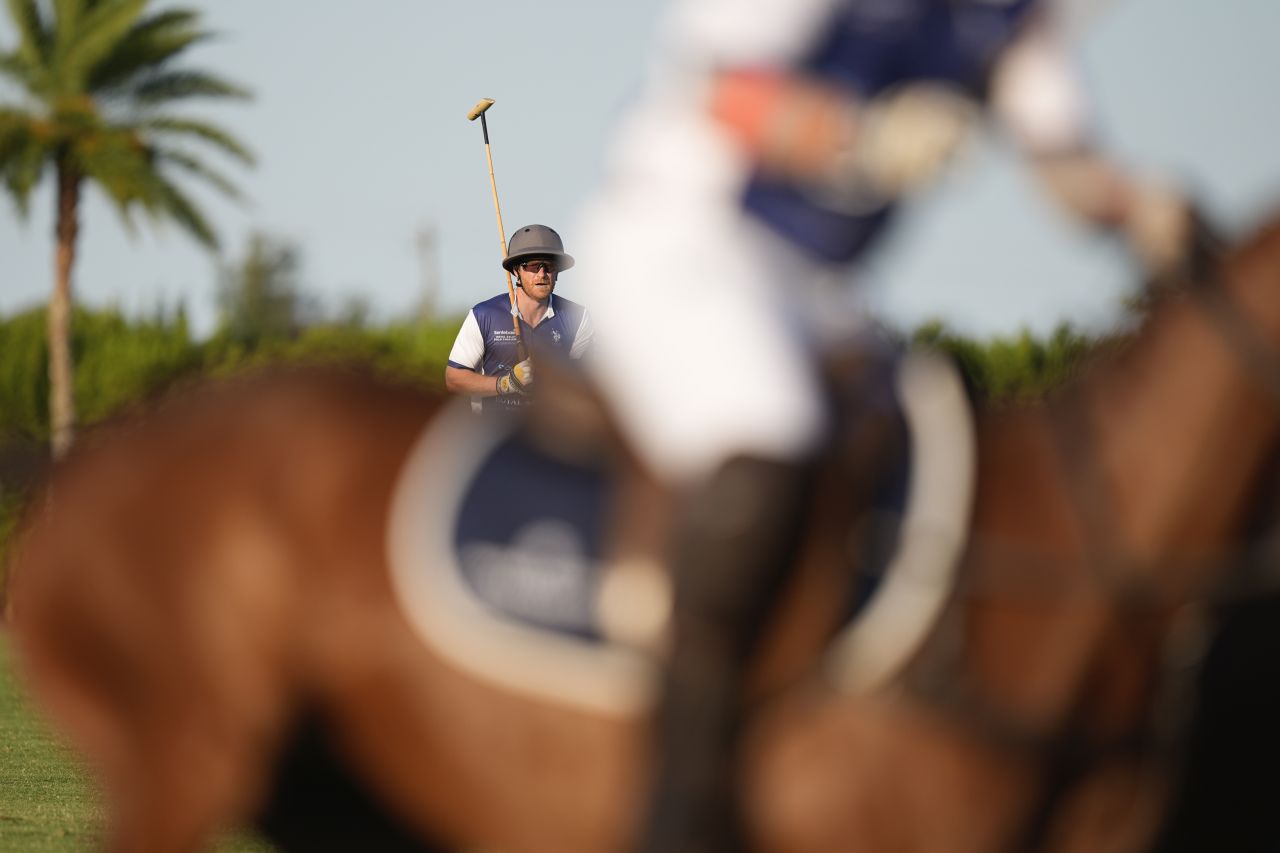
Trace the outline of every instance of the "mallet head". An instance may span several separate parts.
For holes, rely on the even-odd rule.
[[[490,108],[495,103],[494,99],[485,98],[478,102],[471,110],[467,116],[469,120],[474,121]]]

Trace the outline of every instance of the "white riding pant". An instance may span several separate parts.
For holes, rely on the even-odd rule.
[[[634,112],[626,126],[619,164],[608,184],[587,207],[578,229],[579,288],[598,328],[592,350],[585,362],[641,456],[668,482],[689,482],[707,476],[726,460],[740,454],[773,459],[798,459],[814,448],[823,433],[825,416],[814,365],[824,322],[833,318],[827,301],[819,297],[836,272],[806,258],[740,208],[749,166],[730,138],[697,111],[672,102],[651,104]],[[848,327],[857,325],[856,313],[840,309]]]

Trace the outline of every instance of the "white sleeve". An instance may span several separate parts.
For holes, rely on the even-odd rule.
[[[1003,53],[995,70],[992,82],[992,102],[995,113],[1020,145],[1030,153],[1047,155],[1077,150],[1087,144],[1091,138],[1089,111],[1080,80],[1061,40],[1047,25],[1031,28]]]
[[[842,0],[685,0],[670,5],[659,23],[659,35],[668,61],[694,63],[701,67],[789,65],[810,51],[840,7]]]
[[[480,367],[484,353],[484,343],[483,338],[473,309],[467,315],[459,331],[447,360],[454,365],[476,370]]]
[[[579,327],[569,354],[569,359],[577,359],[582,357],[591,347],[594,340],[594,326],[589,312],[584,310]]]

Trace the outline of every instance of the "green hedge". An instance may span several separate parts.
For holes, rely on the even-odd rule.
[[[375,329],[348,324],[316,325],[292,337],[244,343],[222,334],[202,342],[193,341],[183,313],[131,319],[117,310],[79,310],[74,313],[72,346],[75,363],[75,396],[79,423],[84,426],[108,418],[132,404],[160,394],[174,383],[201,376],[223,376],[271,363],[292,362],[359,361],[392,376],[418,379],[427,385],[441,385],[447,355],[462,319],[393,324]],[[0,319],[0,450],[20,446],[44,454],[49,439],[48,370],[44,310],[35,310]],[[0,469],[0,585],[9,537],[24,496],[22,484]]]
[[[426,384],[441,385],[447,357],[461,321],[457,318],[442,322],[411,324],[396,324],[374,329],[340,324],[313,326],[288,339],[269,339],[250,345],[227,336],[216,336],[201,346],[202,372],[214,376],[231,374],[250,368],[281,362],[357,362],[370,365],[387,374],[421,379]]]
[[[176,380],[203,374],[218,376],[279,361],[359,361],[396,375],[421,377],[424,382],[439,384],[459,320],[368,328],[346,325],[322,325],[309,328],[291,338],[245,343],[220,334],[203,343],[191,340],[184,314],[132,320],[115,310],[94,311],[78,310],[73,319],[73,350],[78,421],[89,425],[110,416],[129,404],[161,392]],[[0,319],[0,436],[15,435],[46,442],[49,436],[47,357],[43,309]]]
[[[125,407],[161,393],[175,382],[200,376],[223,376],[277,362],[359,361],[391,376],[420,379],[425,385],[439,384],[460,317],[433,322],[393,324],[374,328],[342,323],[312,326],[293,336],[247,341],[223,333],[203,342],[193,341],[182,312],[130,319],[117,310],[78,310],[73,317],[73,349],[76,365],[76,399],[80,424],[91,424],[119,412]],[[1026,334],[980,342],[955,334],[938,322],[918,328],[911,339],[952,353],[978,396],[993,400],[1024,399],[1040,396],[1071,376],[1100,342],[1063,326],[1045,341]],[[39,449],[47,445],[49,434],[47,364],[44,311],[36,310],[0,319],[0,447],[16,440]],[[0,568],[14,520],[23,498],[21,484],[6,483],[0,471]]]
[[[1062,324],[1046,339],[1038,339],[1025,331],[1012,337],[997,337],[981,342],[966,338],[947,329],[943,323],[934,321],[921,326],[911,337],[916,344],[937,347],[949,353],[956,361],[970,388],[978,398],[997,402],[1032,399],[1042,396],[1074,376],[1092,354],[1112,341],[1111,337],[1090,337]]]
[[[119,311],[76,311],[73,317],[72,349],[75,366],[75,396],[79,422],[93,423],[111,415],[125,405],[151,393],[177,375],[194,370],[201,365],[200,348],[190,340],[184,315],[137,320],[126,319]],[[0,435],[11,434],[47,442],[49,435],[48,388],[48,358],[45,343],[45,311],[34,310],[0,321]]]

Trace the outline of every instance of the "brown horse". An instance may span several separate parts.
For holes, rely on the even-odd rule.
[[[624,691],[563,699],[530,685],[537,644],[507,643],[524,686],[508,686],[464,660],[496,635],[450,649],[431,641],[431,618],[402,608],[387,530],[401,471],[425,426],[454,417],[430,394],[337,370],[277,372],[184,394],[150,412],[91,433],[57,470],[27,522],[12,569],[13,632],[35,692],[96,769],[108,801],[112,850],[192,850],[219,828],[268,812],[286,826],[291,784],[307,784],[307,767],[341,767],[359,794],[398,821],[397,842],[514,851],[610,850],[626,847],[641,813],[649,767],[650,671],[642,650],[625,651],[588,676]],[[1151,843],[1174,775],[1167,726],[1207,595],[1240,539],[1280,426],[1270,366],[1255,370],[1246,358],[1280,346],[1280,225],[1279,219],[1222,263],[1203,301],[1184,290],[1161,297],[1139,334],[1050,402],[979,412],[970,535],[953,584],[924,587],[918,613],[938,612],[921,643],[907,642],[908,664],[876,679],[837,663],[867,646],[843,648],[833,589],[852,583],[843,567],[855,499],[823,502],[760,668],[760,694],[745,737],[741,792],[750,838],[762,850],[1132,850]],[[623,495],[619,517],[654,521],[620,531],[620,555],[638,559],[664,522],[641,478]],[[299,745],[320,745],[334,761],[296,764]],[[373,846],[331,834],[331,846]],[[1220,322],[1243,324],[1243,345]]]

